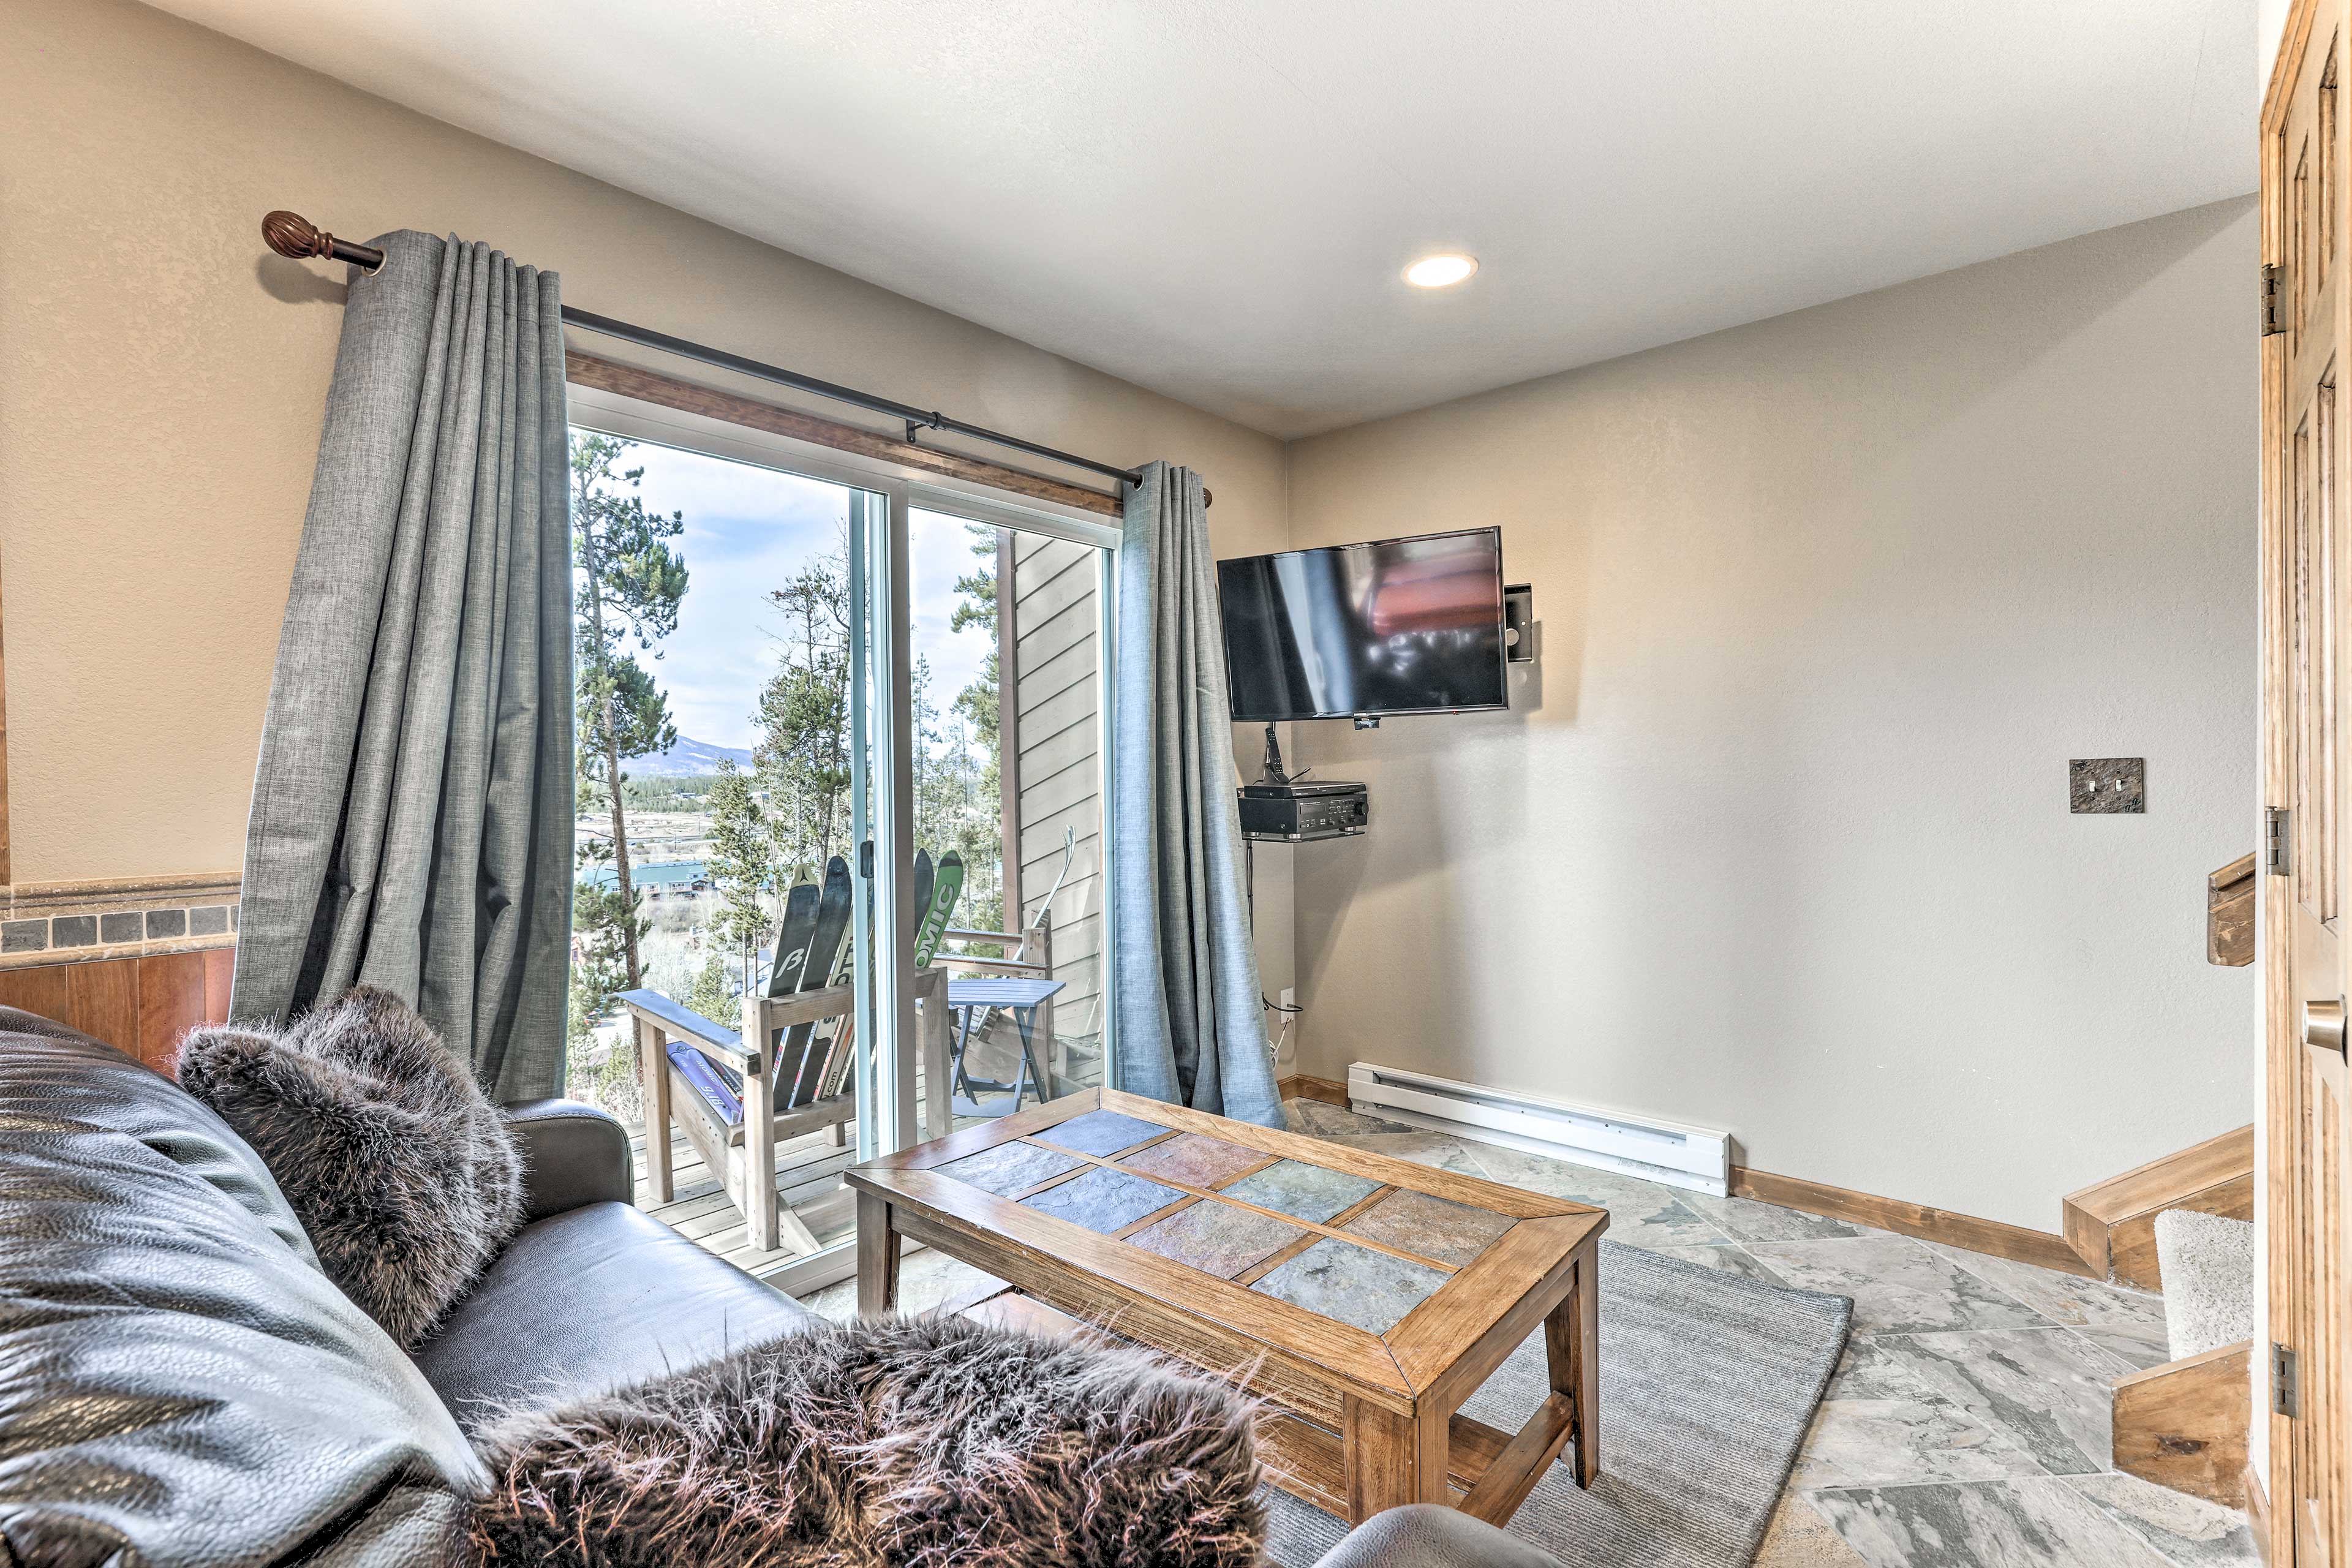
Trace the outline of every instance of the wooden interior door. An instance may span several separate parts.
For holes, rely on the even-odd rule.
[[[2307,1568],[2350,1568],[2345,1481],[2346,1247],[2347,1114],[2352,1110],[2345,1053],[2346,944],[2341,923],[2346,771],[2338,763],[2346,699],[2345,572],[2337,482],[2344,432],[2337,389],[2352,324],[2342,180],[2344,128],[2338,110],[2347,0],[2305,0],[2296,7],[2263,111],[2265,805],[2286,813],[2266,885],[2264,926],[2269,1038],[2270,1336],[2293,1356],[2293,1398],[2272,1417],[2268,1530],[2272,1559]]]

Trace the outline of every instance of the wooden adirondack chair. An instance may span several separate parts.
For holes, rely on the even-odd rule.
[[[840,1081],[838,1089],[797,1107],[778,1108],[776,1048],[793,1025],[847,1017],[855,1006],[855,986],[841,985],[778,997],[746,995],[740,1030],[728,1028],[652,990],[630,990],[617,997],[632,1018],[641,1060],[647,1177],[656,1204],[674,1201],[670,1131],[673,1121],[721,1182],[728,1197],[745,1218],[748,1240],[755,1247],[812,1255],[821,1248],[806,1220],[779,1201],[774,1173],[778,1142],[825,1130],[838,1147],[857,1114],[856,1074],[826,1070],[824,1082]],[[947,972],[935,966],[909,975],[919,1010],[928,1137],[945,1136],[950,1124]],[[742,1087],[738,1094],[719,1068],[733,1074]],[[851,1206],[846,1191],[838,1195],[845,1213]],[[836,1030],[835,1049],[846,1050]]]

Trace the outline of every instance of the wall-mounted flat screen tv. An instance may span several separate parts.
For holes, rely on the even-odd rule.
[[[1486,528],[1218,562],[1219,590],[1233,718],[1253,722],[1471,710],[1507,707],[1500,529]]]

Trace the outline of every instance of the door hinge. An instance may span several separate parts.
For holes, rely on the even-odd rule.
[[[2281,334],[2285,331],[2283,276],[2283,267],[2279,264],[2265,264],[2261,268],[2261,331],[2263,336]]]
[[[2280,1415],[2294,1417],[2298,1414],[2298,1359],[2294,1350],[2273,1342],[2271,1350],[2272,1410]]]
[[[2291,868],[2292,828],[2290,809],[2283,807],[2264,808],[2264,845],[2263,862],[2266,874],[2273,876],[2287,876]]]

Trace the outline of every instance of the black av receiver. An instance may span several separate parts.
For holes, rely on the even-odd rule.
[[[1244,837],[1261,840],[1302,841],[1362,834],[1370,825],[1368,788],[1361,783],[1307,780],[1278,784],[1262,782],[1243,785],[1239,792],[1239,816]]]

